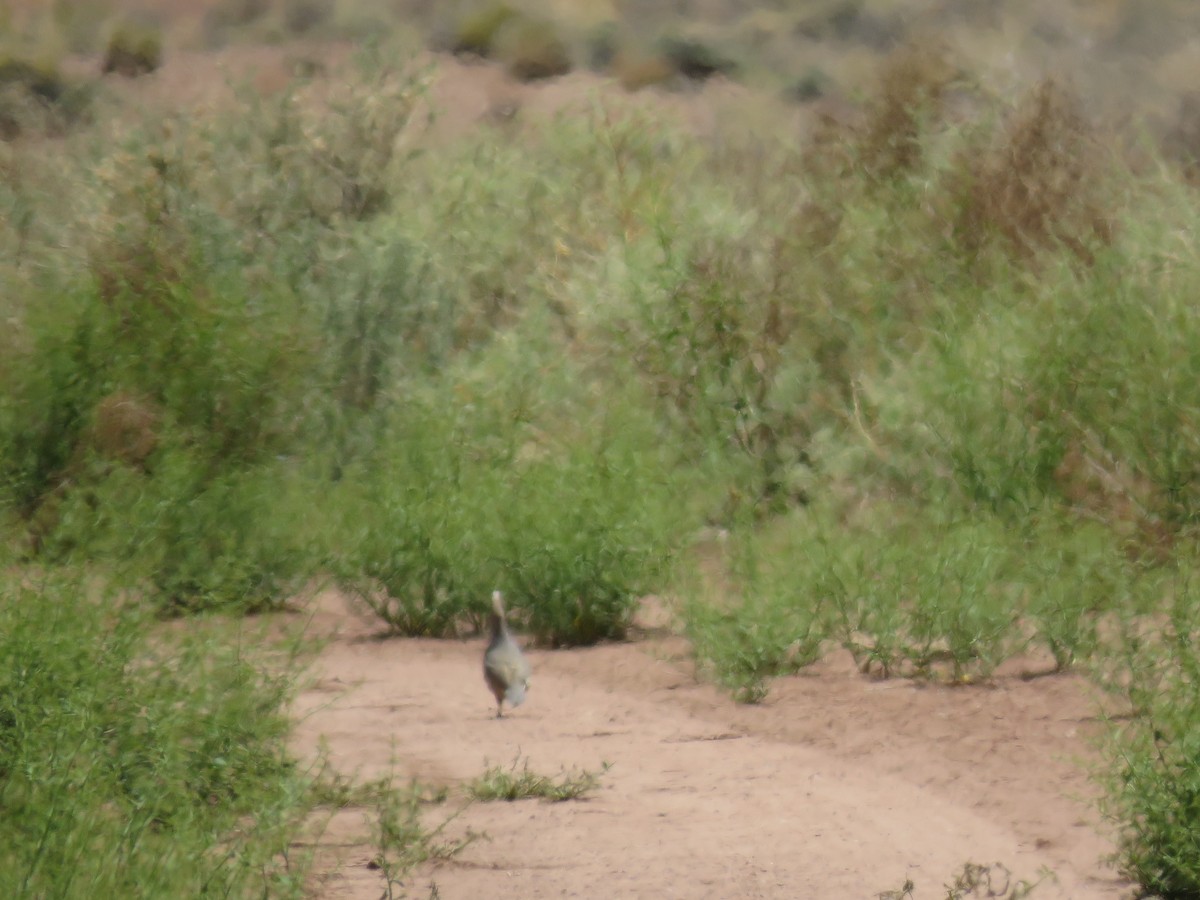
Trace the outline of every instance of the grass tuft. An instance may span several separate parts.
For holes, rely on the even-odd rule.
[[[521,761],[518,756],[508,769],[498,766],[488,768],[484,774],[467,785],[466,792],[471,799],[482,802],[540,799],[550,802],[559,802],[581,799],[599,787],[601,775],[609,771],[610,765],[605,763],[599,773],[586,770],[564,772],[557,778],[538,774],[530,770],[528,760],[524,761],[521,769],[516,768]]]

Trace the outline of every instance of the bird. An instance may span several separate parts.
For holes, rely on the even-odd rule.
[[[505,701],[512,707],[519,706],[524,700],[530,681],[531,672],[529,663],[508,631],[502,594],[497,590],[492,593],[492,612],[490,618],[490,641],[485,652],[483,666],[485,679],[497,702],[496,718],[502,718],[502,706]]]

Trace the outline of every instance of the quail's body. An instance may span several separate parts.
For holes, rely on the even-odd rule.
[[[484,656],[484,671],[485,679],[497,702],[497,717],[502,717],[502,706],[506,702],[514,708],[523,702],[530,679],[530,665],[507,629],[501,592],[495,591],[492,597],[491,632],[490,641]]]

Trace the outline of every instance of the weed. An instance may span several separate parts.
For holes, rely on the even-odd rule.
[[[425,790],[414,780],[407,789],[393,787],[390,775],[376,807],[375,842],[379,850],[370,865],[380,870],[384,876],[386,887],[384,897],[391,898],[397,896],[395,891],[402,886],[403,879],[412,868],[429,860],[450,860],[483,835],[468,831],[462,838],[447,840],[441,837],[443,832],[470,804],[465,805],[430,830],[421,823],[421,808],[426,796]]]
[[[604,763],[599,773],[586,770],[563,772],[557,779],[532,772],[529,768],[529,761],[525,760],[519,772],[517,766],[521,762],[519,754],[508,769],[498,766],[488,768],[484,774],[466,786],[467,795],[474,800],[484,802],[501,800],[507,801],[538,798],[551,802],[560,802],[582,798],[599,787],[600,777],[609,770],[610,764]]]

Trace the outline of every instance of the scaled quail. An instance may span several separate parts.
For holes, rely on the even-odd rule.
[[[507,629],[502,594],[494,590],[492,597],[493,611],[490,618],[491,638],[484,656],[484,676],[497,702],[497,718],[502,717],[502,704],[507,701],[513,708],[523,703],[530,679],[530,665]]]

